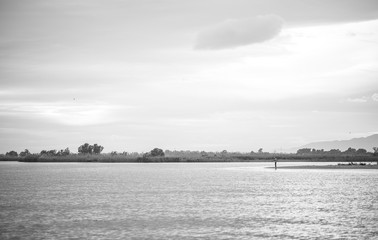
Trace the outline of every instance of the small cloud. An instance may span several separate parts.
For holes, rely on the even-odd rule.
[[[294,128],[295,126],[294,125],[286,124],[271,124],[273,125],[269,125],[269,127],[274,128]]]
[[[197,49],[219,49],[232,48],[266,41],[273,38],[279,34],[283,26],[284,21],[280,16],[270,14],[272,15],[262,15],[246,19],[236,19],[228,20],[219,24],[200,33],[199,33],[195,47]]]
[[[363,103],[367,102],[368,98],[367,100],[367,97],[363,96],[365,97],[357,98],[348,98],[347,100],[348,102],[359,103]]]
[[[371,97],[373,101],[377,101],[378,103],[378,93],[374,93]]]

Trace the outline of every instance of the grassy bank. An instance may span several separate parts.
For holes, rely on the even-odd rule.
[[[359,164],[337,164],[333,165],[317,166],[314,165],[298,166],[287,166],[277,167],[277,169],[378,169],[378,164],[365,164],[367,165]],[[267,167],[272,169],[275,167]]]
[[[378,156],[368,155],[308,155],[286,154],[234,154],[206,156],[197,156],[195,157],[191,156],[185,157],[187,156],[146,157],[139,157],[123,155],[97,154],[72,154],[65,156],[53,156],[33,154],[23,157],[18,157],[0,156],[0,161],[38,162],[92,162],[119,163],[158,162],[269,162],[273,161],[286,162],[378,162]]]

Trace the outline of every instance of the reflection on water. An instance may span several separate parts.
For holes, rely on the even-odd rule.
[[[146,239],[191,239],[195,238],[218,239],[251,239],[266,238],[289,239],[295,238],[312,239],[329,239],[333,238],[364,239],[378,238],[377,221],[378,223],[378,170],[314,170],[266,169],[265,166],[274,166],[273,163],[222,163],[134,164],[71,163],[0,163],[0,239],[14,238],[55,239],[67,238],[108,239],[141,238]]]

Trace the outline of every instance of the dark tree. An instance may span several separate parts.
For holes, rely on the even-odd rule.
[[[91,145],[87,143],[85,143],[78,148],[78,152],[84,154],[91,154],[95,153],[96,154],[100,154],[101,152],[104,148],[103,146],[97,144]]]
[[[68,147],[63,151],[62,155],[65,156],[69,155],[70,153],[70,151]]]
[[[40,155],[47,155],[48,153],[48,151],[46,150],[42,150],[40,153]]]
[[[22,157],[25,157],[31,154],[28,149],[26,149],[22,152],[19,153],[21,154],[18,154]]]
[[[78,152],[84,154],[92,154],[93,148],[93,146],[88,144],[89,143],[86,143],[82,145],[78,148]]]
[[[299,149],[297,150],[297,154],[307,154],[311,153],[311,149],[309,148],[302,148],[304,149]]]
[[[165,155],[163,150],[158,148],[153,148],[155,149],[151,150],[150,155],[153,157],[164,157]]]
[[[355,154],[356,153],[356,149],[350,147],[345,151],[343,152],[346,154]]]
[[[374,156],[378,156],[378,147],[373,147],[373,152],[374,150],[373,154]]]
[[[53,156],[57,155],[57,150],[49,150],[48,153],[48,155]]]
[[[263,152],[263,148],[260,148],[258,151],[259,154],[262,154]]]
[[[331,150],[327,152],[330,154],[339,154],[342,152],[338,149],[331,149]]]
[[[18,153],[15,151],[9,151],[11,152],[7,152],[6,155],[6,156],[13,157],[18,157]]]
[[[93,148],[93,152],[96,154],[100,154],[104,148],[104,147],[100,145],[94,144]]]
[[[368,150],[364,149],[361,148],[357,150],[356,153],[359,154],[365,154],[368,152],[366,151]]]
[[[62,149],[57,152],[55,156],[66,156],[70,154],[70,152],[68,148],[67,148],[64,150]]]

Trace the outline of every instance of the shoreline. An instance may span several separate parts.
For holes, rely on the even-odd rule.
[[[49,156],[33,154],[25,157],[10,157],[0,156],[0,162],[5,161],[30,162],[83,162],[124,163],[165,163],[163,162],[192,163],[231,162],[251,163],[272,162],[272,163],[277,162],[279,167],[281,163],[285,163],[308,162],[310,166],[312,163],[327,162],[331,164],[344,163],[348,166],[348,163],[363,163],[375,165],[378,161],[378,156],[308,156],[286,155],[273,155],[251,156],[235,155],[237,156],[223,156],[201,157],[184,157],[176,156],[154,157],[142,157],[124,156],[116,155],[118,156],[102,155],[81,155],[77,154],[65,156]]]
[[[345,164],[340,164],[338,165],[323,165],[325,166],[317,165],[313,165],[295,166],[285,166],[277,167],[277,169],[377,169],[378,171],[378,164],[374,164],[368,165],[370,164],[364,165],[355,164],[351,165]],[[274,167],[268,167],[266,168],[272,169],[276,168]]]

